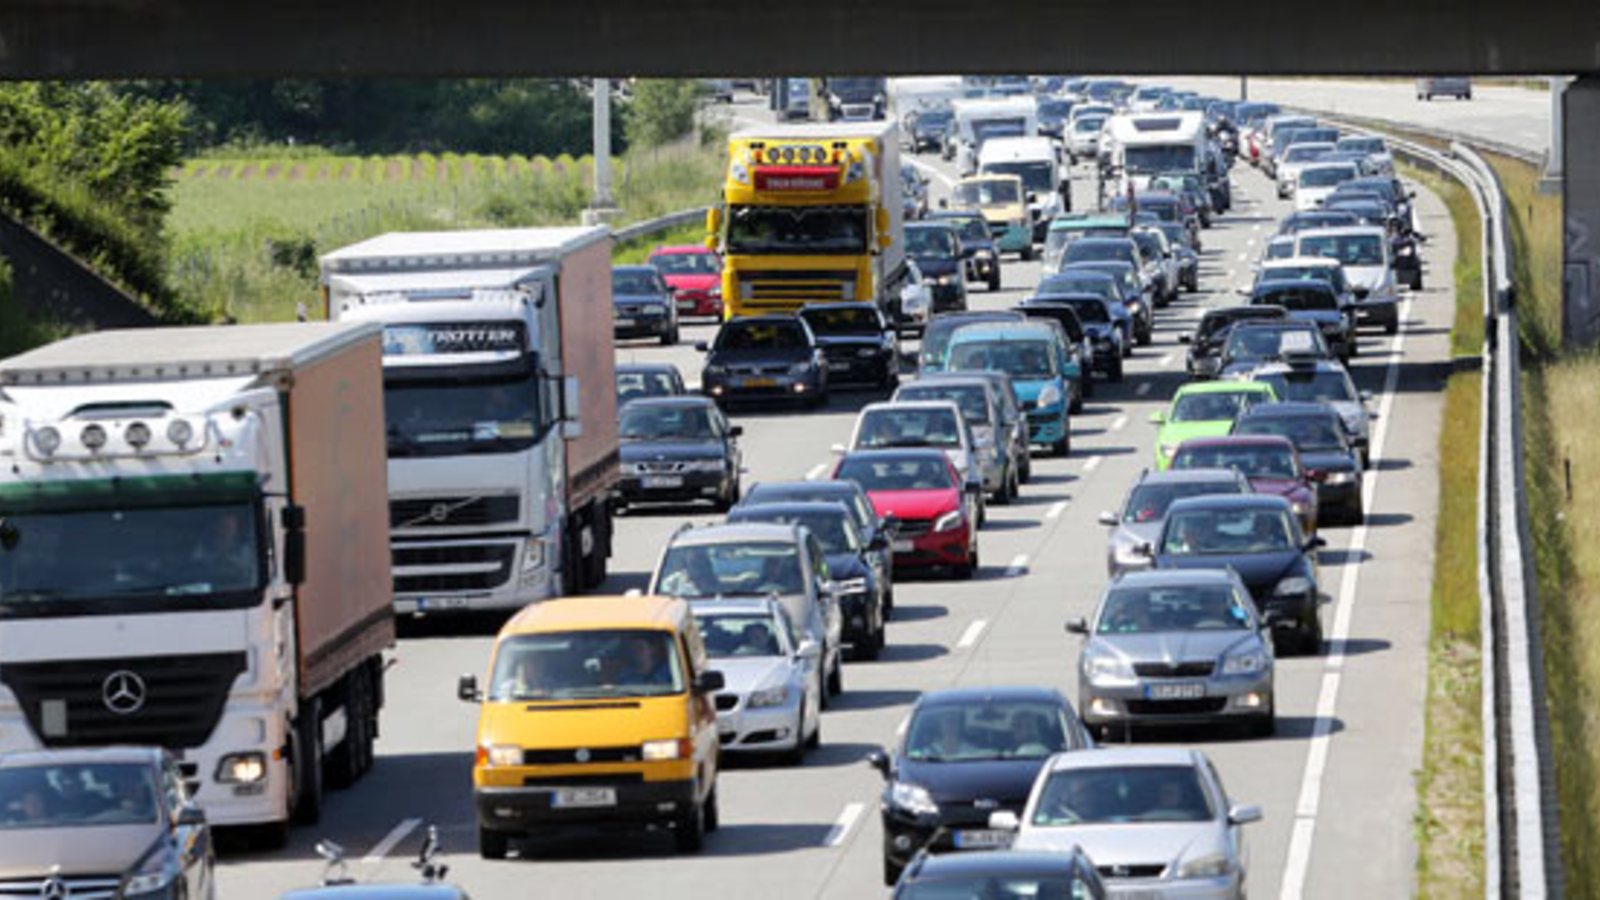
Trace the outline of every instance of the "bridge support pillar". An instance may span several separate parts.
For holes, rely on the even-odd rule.
[[[1589,347],[1600,345],[1600,76],[1584,75],[1569,84],[1563,99],[1561,167],[1564,176],[1562,193],[1564,210],[1562,339],[1566,346]]]

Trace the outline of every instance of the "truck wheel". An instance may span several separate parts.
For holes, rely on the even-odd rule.
[[[360,778],[362,759],[361,747],[367,726],[367,716],[364,685],[365,675],[364,669],[358,668],[346,676],[341,705],[346,719],[345,737],[328,757],[326,768],[326,786],[336,790],[350,787]]]
[[[509,835],[503,832],[499,832],[487,829],[480,826],[478,830],[479,852],[482,859],[489,860],[503,860],[507,857],[509,848]]]
[[[292,819],[297,824],[316,824],[320,819],[324,787],[323,776],[321,730],[321,701],[314,698],[301,706],[293,731],[292,744],[292,776],[295,780]]]

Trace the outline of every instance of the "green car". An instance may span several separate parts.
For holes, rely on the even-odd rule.
[[[1276,394],[1268,383],[1223,380],[1191,383],[1180,388],[1166,412],[1152,412],[1150,421],[1161,426],[1156,438],[1155,463],[1157,471],[1166,471],[1179,446],[1188,439],[1226,436],[1231,432],[1234,420],[1240,412],[1259,403],[1276,401]]]

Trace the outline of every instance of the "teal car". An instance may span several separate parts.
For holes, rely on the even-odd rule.
[[[1030,444],[1047,446],[1054,455],[1065,456],[1070,452],[1070,409],[1073,387],[1059,327],[1047,322],[978,323],[962,327],[952,335],[946,358],[945,371],[1000,371],[1010,376],[1019,401],[1027,417]]]
[[[1180,388],[1167,410],[1150,413],[1150,421],[1161,426],[1157,436],[1154,456],[1156,469],[1161,472],[1167,469],[1181,444],[1190,439],[1226,436],[1231,433],[1234,421],[1241,412],[1260,403],[1274,402],[1278,398],[1269,383],[1224,380],[1189,383]]]

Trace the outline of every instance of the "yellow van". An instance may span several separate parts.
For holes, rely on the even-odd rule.
[[[647,596],[563,598],[530,605],[509,621],[497,637],[486,685],[470,674],[460,678],[460,699],[481,704],[473,778],[481,857],[503,859],[513,839],[570,826],[669,826],[681,851],[698,851],[705,833],[718,827],[716,782],[720,754],[713,693],[723,687],[722,673],[708,670],[707,655],[688,604],[678,600]]]

